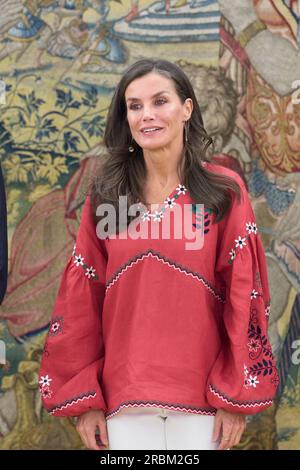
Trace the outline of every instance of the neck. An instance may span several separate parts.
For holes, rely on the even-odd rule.
[[[173,154],[162,149],[157,151],[145,150],[143,151],[146,168],[147,177],[147,181],[156,186],[163,188],[173,183],[178,181],[179,177],[178,172],[178,165],[182,157],[183,148],[178,152],[176,152],[175,158]]]

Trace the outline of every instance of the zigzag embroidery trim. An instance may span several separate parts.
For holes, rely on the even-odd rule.
[[[161,404],[161,402],[132,402],[128,403],[124,403],[120,405],[117,409],[105,415],[107,419],[108,419],[119,413],[123,408],[160,408],[167,409],[173,411],[182,411],[197,414],[203,415],[214,416],[216,413],[215,409],[209,410],[199,408],[195,408],[187,407],[176,405],[169,405],[171,404],[165,405]]]
[[[93,392],[88,392],[85,394],[83,394],[70,400],[68,400],[57,406],[50,411],[51,414],[54,414],[56,412],[66,408],[74,405],[81,401],[92,398],[95,398],[97,394],[94,390]]]
[[[245,402],[240,404],[229,399],[224,395],[223,395],[215,389],[210,385],[209,390],[220,399],[230,405],[235,406],[239,408],[251,408],[263,406],[267,405],[271,405],[273,402],[273,400],[267,400],[259,402],[251,402],[247,403]]]
[[[117,273],[107,281],[106,286],[106,292],[116,283],[121,276],[123,274],[130,268],[141,261],[145,258],[151,257],[186,275],[198,280],[200,282],[212,293],[212,295],[222,303],[226,303],[222,296],[218,294],[206,280],[197,273],[192,272],[170,260],[164,257],[150,249],[147,252],[137,256],[135,259],[127,264],[123,265]]]

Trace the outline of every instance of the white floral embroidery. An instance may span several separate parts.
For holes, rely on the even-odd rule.
[[[91,277],[95,277],[96,268],[95,270],[93,267],[90,267],[86,269],[85,275],[90,279]]]
[[[54,322],[51,326],[50,330],[52,333],[56,333],[58,330],[60,326],[60,323],[56,321],[57,322]]]
[[[81,255],[82,254],[76,255],[75,249],[76,245],[74,245],[74,263],[76,266],[82,268],[85,273],[85,274],[88,278],[89,279],[98,280],[98,277],[96,273],[96,269],[92,268],[94,267],[90,267],[85,263],[84,262],[85,258]]]
[[[255,376],[249,375],[248,382],[249,386],[251,386],[255,388],[256,388],[256,385],[260,382],[257,380],[257,376]]]
[[[246,230],[249,234],[253,233],[256,234],[257,232],[257,228],[256,223],[252,222],[248,222],[250,223],[246,223]]]
[[[256,235],[257,233],[257,227],[255,222],[247,222],[246,225],[246,230],[248,234],[245,237],[239,236],[238,237],[235,241],[236,244],[234,248],[229,252],[230,256],[229,261],[228,259],[229,264],[232,264],[233,259],[235,258],[237,253],[236,254],[235,248],[239,248],[241,249],[245,246],[247,246],[246,241],[252,233]]]
[[[259,381],[257,380],[257,376],[250,375],[248,369],[246,365],[244,363],[244,387],[248,389],[250,387],[248,386],[256,388],[256,385],[259,384]]]
[[[62,331],[63,321],[64,321],[62,316],[59,316],[55,315],[51,320],[51,321],[49,329],[49,335],[51,336],[55,336]]]
[[[84,262],[83,264],[84,259],[81,255],[80,253],[78,256],[76,254],[75,257],[74,263],[75,263],[77,267],[84,264]]]
[[[246,230],[248,233],[252,233],[252,223],[250,222],[248,223],[246,223]]]
[[[268,305],[265,309],[265,316],[268,317],[269,317],[270,313],[270,305]]]
[[[176,204],[175,199],[176,198],[169,198],[169,197],[163,202],[165,203],[165,207],[167,207],[171,208]]]
[[[258,293],[259,294],[254,288],[251,293],[251,299],[253,299],[257,298]]]
[[[236,247],[238,247],[242,249],[244,245],[245,246],[246,246],[245,239],[246,241],[246,237],[242,238],[243,237],[239,236],[238,239],[235,240],[236,244]]]
[[[153,220],[156,221],[161,221],[163,217],[163,212],[161,211],[155,211],[155,214],[153,216]]]
[[[253,222],[252,225],[252,233],[257,234],[257,230],[258,231],[256,223]]]
[[[141,217],[141,218],[143,222],[148,221],[150,221],[151,218],[155,221],[161,222],[164,213],[166,209],[171,208],[176,204],[175,200],[178,199],[179,195],[181,194],[185,194],[187,190],[187,189],[184,185],[180,184],[179,184],[177,188],[176,187],[177,194],[174,195],[174,197],[167,197],[164,202],[165,206],[161,211],[157,210],[153,213],[149,210],[142,212]],[[138,201],[138,208],[141,209],[145,206],[140,203],[140,201]],[[175,192],[173,191],[172,195]]]
[[[250,375],[248,369],[246,365],[244,365],[244,387],[248,389],[249,387],[250,386],[256,388],[256,385],[260,382],[257,380],[257,376],[254,376]]]
[[[180,184],[176,189],[178,194],[185,194],[187,190],[187,189],[184,185]]]
[[[150,219],[150,212],[149,210],[146,212],[142,213],[142,217],[141,215],[143,221],[147,221],[145,220],[149,221]]]
[[[44,376],[41,376],[41,378],[39,382],[39,384],[40,384],[42,388],[47,387],[49,387],[52,380],[48,375]]]

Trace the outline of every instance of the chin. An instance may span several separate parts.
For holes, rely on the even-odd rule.
[[[162,145],[145,145],[140,147],[144,150],[157,150],[163,147]]]
[[[169,142],[149,142],[145,144],[139,144],[142,149],[147,150],[158,150],[162,148],[166,147],[171,143]]]

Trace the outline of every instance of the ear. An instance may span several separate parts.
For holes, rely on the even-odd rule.
[[[193,102],[191,98],[187,98],[185,101],[185,119],[188,120],[190,119],[193,109]]]

